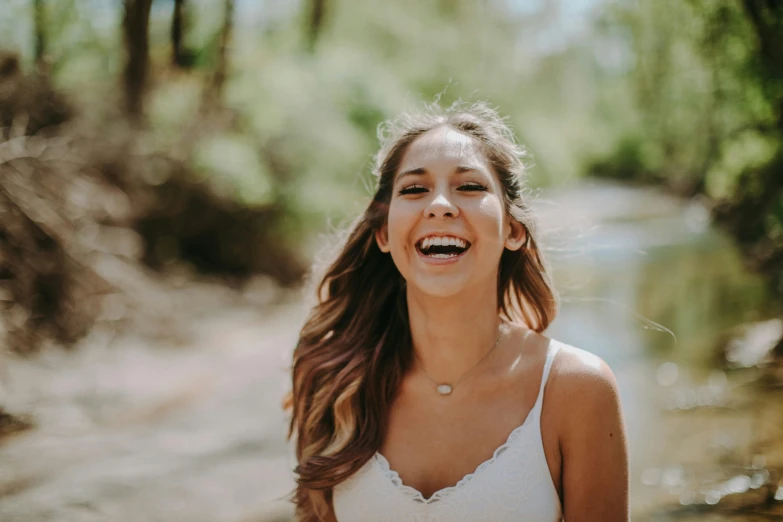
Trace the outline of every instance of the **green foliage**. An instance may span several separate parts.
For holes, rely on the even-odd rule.
[[[193,115],[198,113],[203,89],[200,78],[193,76],[184,76],[162,84],[151,93],[148,99],[149,113],[149,123],[159,146],[165,148],[173,145],[186,124],[192,119]]]
[[[593,176],[620,180],[655,181],[655,171],[652,167],[661,160],[653,157],[658,148],[649,147],[649,142],[644,141],[640,136],[628,135],[621,138],[610,155],[592,161],[586,167],[587,173]]]
[[[759,170],[772,161],[780,145],[779,140],[775,137],[756,131],[746,131],[726,143],[720,148],[719,155],[706,175],[706,192],[713,197],[724,199],[730,199],[739,189],[737,184],[742,173]]]
[[[239,2],[231,52],[226,103],[241,115],[237,133],[250,133],[248,140],[264,148],[271,143],[278,162],[287,173],[277,177],[282,184],[277,193],[291,195],[291,205],[312,208],[313,216],[334,211],[353,212],[337,202],[296,203],[293,193],[335,193],[323,187],[328,183],[349,187],[344,200],[366,192],[368,166],[377,144],[374,131],[378,123],[417,102],[440,98],[443,104],[459,98],[488,99],[508,115],[522,142],[532,151],[536,166],[531,173],[534,184],[558,183],[575,175],[588,151],[604,147],[609,128],[592,111],[591,107],[609,90],[599,75],[589,46],[573,45],[556,30],[551,1],[520,15],[510,3],[457,0],[435,3],[412,1],[353,0],[346,2],[327,2],[324,26],[314,54],[305,53],[304,5],[297,8]],[[91,104],[98,98],[110,100],[122,62],[121,3],[107,4],[93,0],[46,1],[46,19],[53,67],[59,84]],[[155,2],[150,25],[151,52],[155,71],[148,117],[154,133],[168,143],[176,129],[192,125],[193,85],[167,74],[171,2]],[[186,45],[195,55],[194,79],[204,82],[214,67],[217,37],[223,17],[221,2],[189,1]],[[7,26],[12,18],[25,20],[26,29],[18,31],[17,46],[28,47],[32,44],[29,5],[21,0],[15,0],[14,17],[0,17]]]
[[[769,79],[759,67],[757,38],[740,3],[734,0],[723,2],[662,0],[657,2],[616,3],[606,10],[604,27],[623,35],[633,50],[635,67],[627,79],[635,98],[634,110],[639,116],[633,133],[649,152],[636,155],[636,165],[629,163],[629,155],[634,156],[626,133],[616,136],[616,150],[594,162],[604,167],[604,172],[632,179],[649,178],[651,173],[675,187],[705,186],[710,196],[717,197],[730,195],[730,189],[746,166],[758,166],[770,160],[777,146],[763,130],[776,125],[775,98],[768,96]]]
[[[270,176],[263,163],[259,160],[257,148],[246,136],[235,134],[211,134],[198,143],[193,160],[195,170],[213,185],[213,190],[247,206],[261,206],[271,204],[274,200],[274,188]]]
[[[323,25],[310,53],[306,4],[238,2],[229,54],[228,77],[217,114],[205,110],[205,90],[214,71],[223,16],[222,2],[188,1],[186,45],[195,58],[193,69],[182,71],[171,69],[169,33],[171,2],[155,2],[150,27],[153,79],[147,99],[147,148],[183,161],[217,193],[248,206],[281,208],[283,219],[273,226],[303,244],[330,219],[340,222],[362,210],[374,181],[370,175],[378,123],[424,100],[487,99],[507,115],[519,138],[532,154],[531,185],[562,184],[583,174],[662,183],[687,193],[702,192],[714,198],[730,198],[754,184],[752,173],[777,157],[781,148],[776,128],[782,82],[771,77],[760,57],[757,35],[740,1],[660,0],[653,2],[595,2],[592,11],[581,13],[581,29],[568,29],[567,12],[575,7],[551,0],[522,8],[515,2],[454,0],[437,2],[366,0],[327,1]],[[87,0],[45,2],[49,56],[55,81],[89,108],[111,115],[122,61],[121,4]],[[33,40],[29,2],[9,0],[13,16],[0,16],[0,28],[29,60]]]

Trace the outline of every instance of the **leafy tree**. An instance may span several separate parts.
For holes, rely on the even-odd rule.
[[[783,299],[783,3],[767,0],[688,1],[660,0],[661,1],[613,4],[602,21],[605,34],[614,34],[632,45],[634,66],[628,77],[630,90],[634,93],[636,122],[629,130],[617,136],[614,152],[593,162],[588,170],[597,175],[661,183],[684,195],[704,194],[712,201],[715,218],[738,240],[751,264],[768,276],[772,292]]]

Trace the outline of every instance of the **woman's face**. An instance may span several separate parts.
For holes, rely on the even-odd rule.
[[[394,181],[387,223],[375,236],[381,250],[390,253],[398,269],[407,282],[409,288],[429,295],[445,297],[490,284],[493,291],[496,287],[499,261],[504,248],[518,250],[525,241],[525,231],[522,225],[509,217],[505,210],[502,186],[487,158],[483,154],[475,139],[448,126],[441,126],[427,132],[412,142],[403,156]]]

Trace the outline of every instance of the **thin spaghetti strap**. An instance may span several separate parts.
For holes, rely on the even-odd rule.
[[[560,346],[558,342],[551,338],[547,351],[547,355],[542,374],[539,392],[536,400],[535,407],[540,413],[541,406],[543,402],[543,394],[554,359],[559,350]]]

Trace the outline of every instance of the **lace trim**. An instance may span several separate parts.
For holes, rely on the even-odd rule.
[[[453,486],[449,486],[441,489],[432,494],[429,498],[424,498],[423,494],[418,490],[410,486],[404,484],[398,472],[392,469],[387,459],[379,452],[375,452],[375,461],[384,475],[392,482],[397,489],[407,497],[414,501],[425,504],[429,504],[441,500],[451,493],[465,486],[476,476],[492,465],[500,455],[506,451],[527,425],[533,414],[533,410],[531,410],[524,422],[510,433],[506,441],[493,452],[493,456],[489,459],[479,464],[475,471],[466,475]]]

